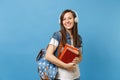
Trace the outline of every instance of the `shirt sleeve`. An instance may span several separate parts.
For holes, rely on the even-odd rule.
[[[49,44],[53,45],[57,47],[59,45],[60,39],[60,32],[55,32],[52,36],[51,40],[50,40]]]

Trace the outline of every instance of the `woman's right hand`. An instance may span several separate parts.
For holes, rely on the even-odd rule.
[[[67,63],[65,67],[65,69],[67,69],[69,71],[73,71],[75,69],[76,65],[75,63]]]

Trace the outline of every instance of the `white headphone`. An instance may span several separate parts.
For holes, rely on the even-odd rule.
[[[78,15],[76,11],[75,10],[71,10],[76,14],[75,21],[75,23],[78,23]]]
[[[75,23],[78,23],[78,17],[75,17]]]
[[[78,15],[76,11],[72,10],[76,15],[75,20],[74,18],[76,24],[77,22],[78,24]],[[61,23],[60,20],[60,14],[59,17],[59,25]]]

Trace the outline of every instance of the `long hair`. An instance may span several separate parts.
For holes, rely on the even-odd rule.
[[[65,10],[64,10],[61,15],[60,18],[60,27],[61,27],[60,31],[62,35],[62,44],[64,47],[67,42],[66,37],[66,30],[64,26],[63,25],[63,18],[66,13],[71,12],[74,18],[74,19],[78,17],[77,16],[75,12],[69,9]],[[81,47],[81,42],[82,44],[81,39],[80,35],[78,35],[78,23],[74,21],[74,25],[72,29],[73,41],[73,45],[76,47]]]

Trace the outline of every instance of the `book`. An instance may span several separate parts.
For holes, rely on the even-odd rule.
[[[78,52],[79,49],[75,47],[68,44],[66,44],[63,50],[58,58],[62,61],[66,63],[68,63],[72,62],[75,57],[78,57],[79,53]]]

